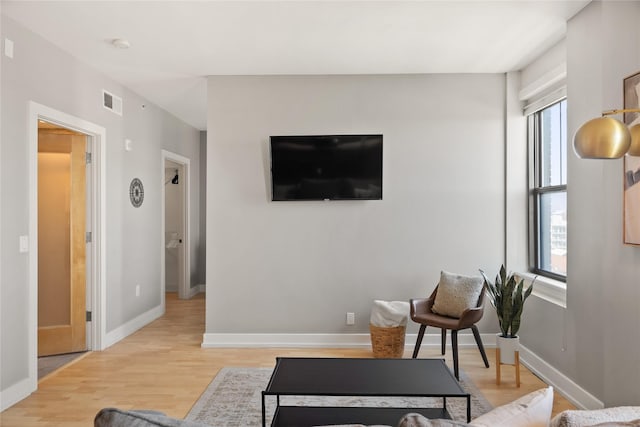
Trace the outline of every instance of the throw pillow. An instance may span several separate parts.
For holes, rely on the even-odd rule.
[[[469,425],[475,427],[548,427],[553,405],[553,388],[549,387],[528,394],[508,404],[498,407],[483,415],[473,420]]]
[[[636,422],[640,417],[640,406],[621,406],[592,410],[566,410],[555,416],[551,421],[550,427],[581,427],[587,425],[600,425],[600,423],[615,422]]]
[[[429,419],[420,414],[416,413],[408,413],[402,417],[396,427],[457,427],[468,426],[468,424],[452,420],[438,419]]]
[[[442,271],[432,311],[439,314],[452,317],[459,318],[466,309],[476,307],[478,300],[483,289],[484,282],[481,276],[465,276]]]

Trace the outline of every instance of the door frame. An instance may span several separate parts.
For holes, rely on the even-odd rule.
[[[29,254],[28,258],[29,270],[29,301],[28,306],[29,334],[28,339],[29,377],[33,390],[37,390],[37,334],[38,324],[37,320],[38,306],[38,120],[43,120],[87,135],[87,151],[92,152],[92,161],[88,173],[90,184],[87,188],[88,204],[91,210],[87,224],[87,231],[92,231],[92,242],[88,244],[87,269],[88,273],[86,286],[90,304],[86,309],[92,311],[92,319],[88,334],[88,350],[104,350],[106,331],[106,223],[102,220],[106,218],[106,129],[93,123],[35,102],[30,101],[28,121],[29,193]]]
[[[191,191],[190,172],[190,159],[181,155],[165,150],[161,150],[161,175],[162,179],[161,194],[161,264],[161,300],[164,308],[165,302],[166,282],[165,265],[166,261],[165,256],[165,249],[166,245],[165,238],[165,205],[166,201],[165,196],[165,187],[164,183],[165,175],[165,164],[167,160],[174,162],[182,166],[183,174],[182,178],[184,183],[182,200],[183,210],[183,230],[180,230],[182,235],[183,242],[181,246],[184,267],[182,280],[178,288],[178,295],[180,299],[188,299],[193,296],[190,284],[191,273],[190,248],[190,222],[190,195]]]

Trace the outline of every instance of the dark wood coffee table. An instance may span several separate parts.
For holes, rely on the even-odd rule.
[[[410,412],[419,413],[429,418],[451,418],[446,406],[446,397],[467,398],[467,422],[471,419],[470,394],[463,390],[442,359],[376,359],[354,358],[277,358],[274,370],[266,389],[262,393],[262,425],[266,427],[265,396],[276,395],[277,405],[271,426],[305,426],[339,424],[382,424],[395,425],[403,415]],[[280,396],[325,396],[436,397],[444,399],[442,408],[332,407],[280,406]]]

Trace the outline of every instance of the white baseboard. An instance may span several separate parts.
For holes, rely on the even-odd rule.
[[[433,334],[425,334],[420,348],[440,348],[441,344],[441,333],[435,333]],[[476,348],[477,346],[472,333],[458,333],[458,348]],[[487,334],[480,334],[483,345],[486,348],[495,348],[496,344],[495,333],[489,333]],[[413,350],[417,338],[417,334],[407,334],[405,340],[405,347],[409,346]],[[450,332],[447,333],[447,348],[451,348],[451,341]]]
[[[190,299],[196,295],[200,293],[201,293],[200,286],[203,286],[201,285],[197,285],[190,288],[189,287],[189,291],[187,295],[187,299]]]
[[[274,347],[289,348],[301,347],[306,348],[363,348],[371,346],[370,334],[366,333],[342,334],[245,334],[223,333],[204,333],[201,347],[206,348],[241,347],[246,348]],[[425,334],[421,348],[432,347],[440,348],[441,338],[440,334]],[[473,334],[458,334],[458,347],[475,347],[476,345]],[[484,344],[487,348],[495,347],[495,334],[480,334]],[[405,340],[405,349],[414,349],[417,334],[407,334]],[[447,344],[450,347],[450,337]]]
[[[561,372],[549,364],[537,355],[527,348],[521,345],[520,350],[520,359],[523,365],[543,380],[547,384],[553,386],[555,390],[580,409],[599,409],[604,408],[604,403],[598,399]]]
[[[162,306],[158,306],[138,316],[130,321],[106,334],[104,342],[104,349],[105,349],[135,332],[160,317],[164,314],[164,309]]]
[[[202,348],[218,348],[231,347],[250,348],[273,347],[294,348],[298,347],[305,348],[328,347],[353,347],[357,348],[365,345],[365,339],[369,339],[369,334],[252,334],[220,333],[205,333],[203,336]]]
[[[4,390],[0,391],[0,412],[1,412],[27,397],[37,389],[37,383],[27,378],[11,386]]]

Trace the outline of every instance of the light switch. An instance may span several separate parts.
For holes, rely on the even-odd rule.
[[[14,44],[12,40],[5,38],[4,49],[5,55],[10,58],[13,58],[14,52]]]
[[[24,235],[19,237],[19,252],[22,253],[27,253],[29,250],[29,240],[28,236]]]

